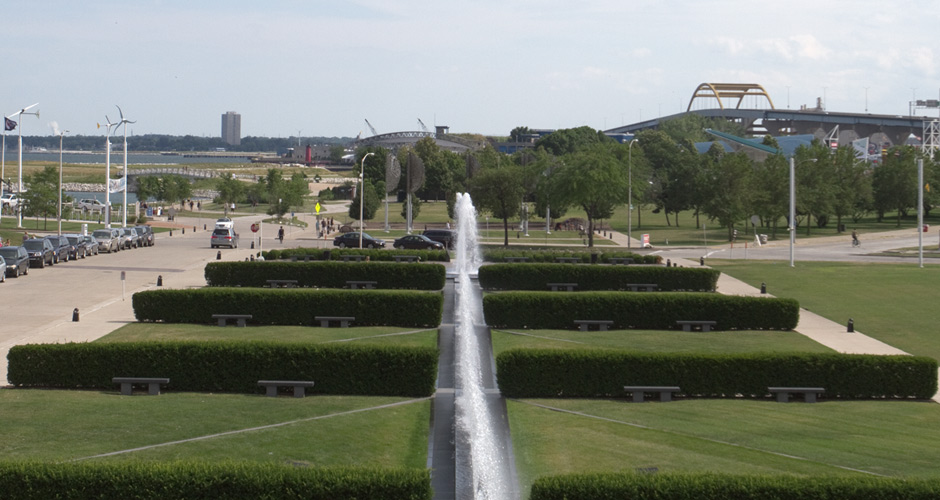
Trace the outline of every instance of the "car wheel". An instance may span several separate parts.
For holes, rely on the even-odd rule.
[[[29,270],[29,266],[27,264],[27,266],[23,272],[23,276],[28,275]]]
[[[6,272],[2,272],[4,273],[0,273],[0,283],[1,283],[5,282],[6,276]]]
[[[18,266],[14,268],[13,275],[14,278],[18,278],[19,276],[19,268]]]
[[[45,259],[42,259],[39,264],[39,268],[44,268],[45,266]]]
[[[368,244],[367,248],[371,249],[375,249],[376,248],[374,244],[370,243],[371,244]]]
[[[340,248],[346,248],[346,246],[345,242],[340,242],[339,245]]]

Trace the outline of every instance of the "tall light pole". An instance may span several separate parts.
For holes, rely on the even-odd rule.
[[[17,114],[19,117],[18,122],[20,126],[17,127],[18,131],[18,196],[22,197],[23,190],[22,171],[22,152],[23,148],[22,141],[22,115],[27,114],[34,115],[39,119],[39,111],[28,113],[26,111],[38,105],[39,103],[34,104],[21,109]],[[19,200],[17,207],[17,227],[22,228],[22,200]]]
[[[795,232],[795,159],[791,156],[789,160],[789,221],[788,225],[789,237],[789,263],[790,267],[794,267],[794,254]]]
[[[369,152],[364,155],[361,162],[360,179],[360,214],[359,248],[362,249],[363,233],[363,217],[364,195],[364,165],[366,158],[374,154],[373,152]]]
[[[639,141],[636,137],[630,141],[628,149],[628,248],[632,248],[632,148],[634,144]]]
[[[122,227],[127,227],[127,193],[128,189],[127,180],[127,130],[126,125],[129,123],[136,123],[135,121],[131,121],[124,118],[123,113],[120,107],[116,105],[119,110],[121,120],[118,125],[123,125],[123,133],[124,137],[123,146],[123,159],[124,163],[123,178],[123,194],[122,217]]]
[[[60,157],[59,174],[58,195],[57,218],[57,234],[61,236],[62,232],[62,181],[63,159],[63,143],[64,135],[69,131],[65,130],[60,132]]]
[[[106,173],[105,192],[106,198],[104,210],[105,210],[105,227],[110,228],[111,224],[110,181],[110,154],[111,150],[110,135],[113,126],[115,128],[120,123],[112,123],[106,114]],[[101,124],[100,123],[96,125],[99,129]]]

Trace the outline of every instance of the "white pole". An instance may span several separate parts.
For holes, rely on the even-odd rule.
[[[124,127],[123,160],[124,164],[123,179],[124,184],[123,193],[122,220],[122,227],[127,228],[127,164],[127,140],[126,123],[124,123]]]
[[[22,164],[22,137],[21,133],[22,127],[22,110],[19,115],[18,138],[18,199],[23,197]],[[17,227],[22,229],[22,212],[23,200],[19,199],[17,209]]]
[[[6,128],[6,124],[4,119],[4,128],[2,140],[2,152],[0,152],[0,198],[2,198],[4,191],[4,187],[3,180],[5,176],[5,148]],[[0,206],[0,222],[2,222],[2,206]]]
[[[364,197],[364,163],[367,157],[375,154],[373,152],[369,152],[364,155],[362,159],[361,165],[360,176],[360,209],[359,220],[360,224],[359,237],[359,249],[363,248],[362,244],[363,240],[363,219]]]
[[[628,148],[628,220],[628,248],[631,248],[632,244],[631,242],[632,238],[632,146],[639,140],[635,138],[629,142],[631,143]]]
[[[107,127],[106,134],[106,179],[105,188],[106,200],[104,209],[106,214],[105,219],[105,227],[110,228],[111,226],[111,215],[110,192],[110,150],[111,152],[110,143],[110,122],[105,126]]]
[[[62,207],[62,180],[63,158],[63,142],[65,131],[61,131],[60,134],[60,157],[59,174],[58,195],[57,218],[57,234],[61,236],[62,232],[62,215],[61,211]]]
[[[918,176],[918,243],[919,267],[924,268],[923,241],[924,228],[923,213],[924,181],[923,164],[923,158],[917,160]]]
[[[789,232],[789,263],[790,267],[794,267],[794,254],[795,232],[795,160],[791,155],[789,163],[789,199],[789,222],[788,226]]]

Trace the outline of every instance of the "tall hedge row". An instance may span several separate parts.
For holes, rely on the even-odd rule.
[[[440,292],[371,290],[293,289],[236,288],[210,287],[211,288],[150,290],[135,293],[132,300],[135,316],[139,321],[161,321],[171,323],[213,323],[212,314],[250,314],[254,317],[248,323],[272,325],[319,325],[314,316],[354,316],[356,325],[392,325],[410,327],[433,327],[439,325],[442,317],[443,297]]]
[[[607,500],[620,499],[643,500],[756,500],[777,499],[800,500],[863,500],[880,499],[903,500],[928,500],[940,497],[940,482],[933,480],[921,480],[862,477],[802,477],[786,475],[744,475],[663,473],[653,474],[619,473],[595,473],[547,476],[536,479],[531,489],[530,500]]]
[[[625,398],[624,385],[680,386],[682,395],[709,397],[764,397],[769,395],[767,388],[775,386],[794,387],[825,387],[825,397],[854,399],[873,398],[907,398],[930,399],[937,391],[937,361],[929,357],[794,353],[713,354],[683,353],[643,353],[620,351],[513,349],[499,354],[496,360],[499,388],[504,396],[518,398],[577,397]]]
[[[440,264],[407,265],[387,262],[352,262],[318,261],[307,262],[273,261],[226,262],[218,261],[206,264],[205,275],[208,286],[240,287],[262,287],[267,285],[267,280],[297,280],[300,287],[333,288],[345,288],[347,280],[360,281],[375,281],[378,289],[405,289],[438,290],[443,288],[446,277],[446,268]]]
[[[287,499],[322,500],[347,500],[373,498],[392,500],[430,500],[432,496],[429,471],[418,469],[390,469],[343,467],[295,467],[279,464],[236,462],[214,463],[179,461],[175,462],[63,463],[11,462],[0,463],[0,489],[4,498],[23,499],[53,499],[88,500],[113,499],[136,500],[236,499],[274,500]]]
[[[597,255],[596,259],[598,263],[608,263],[610,258],[633,258],[635,264],[662,264],[662,256],[654,255],[643,255],[626,251],[605,250],[597,249],[593,251],[548,249],[527,249],[498,247],[500,248],[486,247],[483,252],[483,260],[487,262],[506,262],[506,257],[526,257],[531,262],[553,263],[556,257],[577,257],[584,263],[592,263],[592,253]]]
[[[508,264],[498,263],[479,267],[479,281],[482,288],[488,290],[528,290],[543,291],[547,290],[547,283],[577,283],[577,290],[626,290],[628,284],[657,284],[661,291],[712,291],[716,289],[720,271],[707,268],[687,268],[652,266],[592,266],[546,263],[518,263]]]
[[[423,397],[433,394],[437,372],[437,350],[433,348],[386,346],[321,345],[226,341],[186,342],[168,342],[33,344],[15,346],[9,351],[8,380],[15,386],[36,387],[114,389],[111,377],[122,376],[171,378],[165,389],[177,391],[260,393],[258,380],[312,380],[316,385],[309,392],[336,395],[388,395],[410,397]]]
[[[646,292],[642,293],[600,292],[566,293],[522,291],[486,294],[483,299],[484,314],[487,325],[498,328],[561,329],[576,329],[575,320],[613,320],[613,329],[677,329],[676,320],[716,320],[718,330],[743,329],[793,329],[799,321],[799,305],[796,300],[780,298],[732,296],[713,294],[678,292]]]
[[[300,259],[323,260],[342,260],[342,255],[361,255],[368,256],[371,261],[394,261],[394,255],[417,255],[422,262],[450,262],[450,254],[445,250],[401,250],[393,249],[325,248],[290,248],[266,251],[262,253],[266,260],[279,260],[296,258]]]

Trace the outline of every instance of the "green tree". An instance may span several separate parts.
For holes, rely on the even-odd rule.
[[[613,151],[621,146],[615,143],[595,145],[564,157],[564,163],[553,174],[556,183],[554,192],[559,200],[561,206],[577,206],[584,210],[588,219],[588,246],[593,248],[593,235],[595,221],[611,217],[616,206],[626,202],[628,189],[626,166]]]
[[[152,198],[159,199],[158,197],[162,188],[160,179],[156,176],[144,176],[136,178],[136,193],[139,201],[145,202]]]
[[[504,246],[508,246],[509,225],[508,220],[519,215],[521,198],[523,194],[520,169],[508,161],[498,167],[483,167],[470,181],[470,192],[475,206],[482,211],[489,211],[495,218],[503,219],[504,231]]]
[[[712,194],[705,200],[702,210],[711,220],[716,220],[723,227],[727,228],[729,242],[732,238],[735,223],[746,220],[752,210],[751,205],[751,176],[753,172],[753,167],[751,161],[743,152],[726,154],[723,149],[718,143],[714,143],[706,155],[703,190]]]
[[[873,180],[873,190],[874,206],[878,216],[878,221],[882,220],[886,212],[893,210],[897,212],[897,224],[899,228],[902,214],[916,205],[917,197],[917,181],[916,150],[911,146],[894,147],[890,149],[882,164],[875,168]]]
[[[338,144],[330,146],[330,153],[329,160],[335,164],[341,163],[344,155],[345,155],[345,149],[343,145]]]
[[[369,220],[373,219],[380,205],[380,200],[375,185],[370,182],[366,182],[364,192],[361,194],[364,196],[363,213],[363,220]],[[358,192],[350,204],[348,213],[350,218],[355,220],[359,220],[360,207],[360,201],[361,197]]]
[[[380,181],[386,180],[386,161],[391,152],[383,147],[379,146],[367,146],[357,150],[355,156],[355,163],[353,168],[353,172],[357,178],[363,165],[363,157],[369,153],[374,153],[365,160],[365,173],[367,181],[374,183]]]
[[[850,145],[839,147],[832,155],[833,172],[835,177],[832,210],[837,219],[837,231],[841,229],[843,217],[849,217],[856,213],[860,207],[870,205],[872,194],[871,178],[867,162],[862,161],[857,158],[854,148]]]
[[[43,229],[47,228],[48,217],[57,215],[57,206],[59,197],[58,184],[58,169],[50,164],[42,170],[26,177],[25,184],[27,190],[23,195],[23,215],[37,217],[41,216],[44,220]]]
[[[245,191],[245,184],[241,181],[237,179],[230,173],[224,173],[217,182],[218,196],[218,201],[226,205],[242,201]]]
[[[576,128],[558,130],[539,139],[535,144],[536,148],[543,148],[550,153],[556,156],[561,156],[573,153],[579,150],[593,146],[594,144],[608,142],[615,142],[600,131],[587,126],[583,126]]]
[[[781,153],[767,157],[763,162],[755,164],[752,178],[753,188],[753,203],[755,214],[759,216],[763,224],[770,225],[772,237],[776,238],[778,222],[781,218],[787,218],[789,203],[789,170],[788,161]]]

